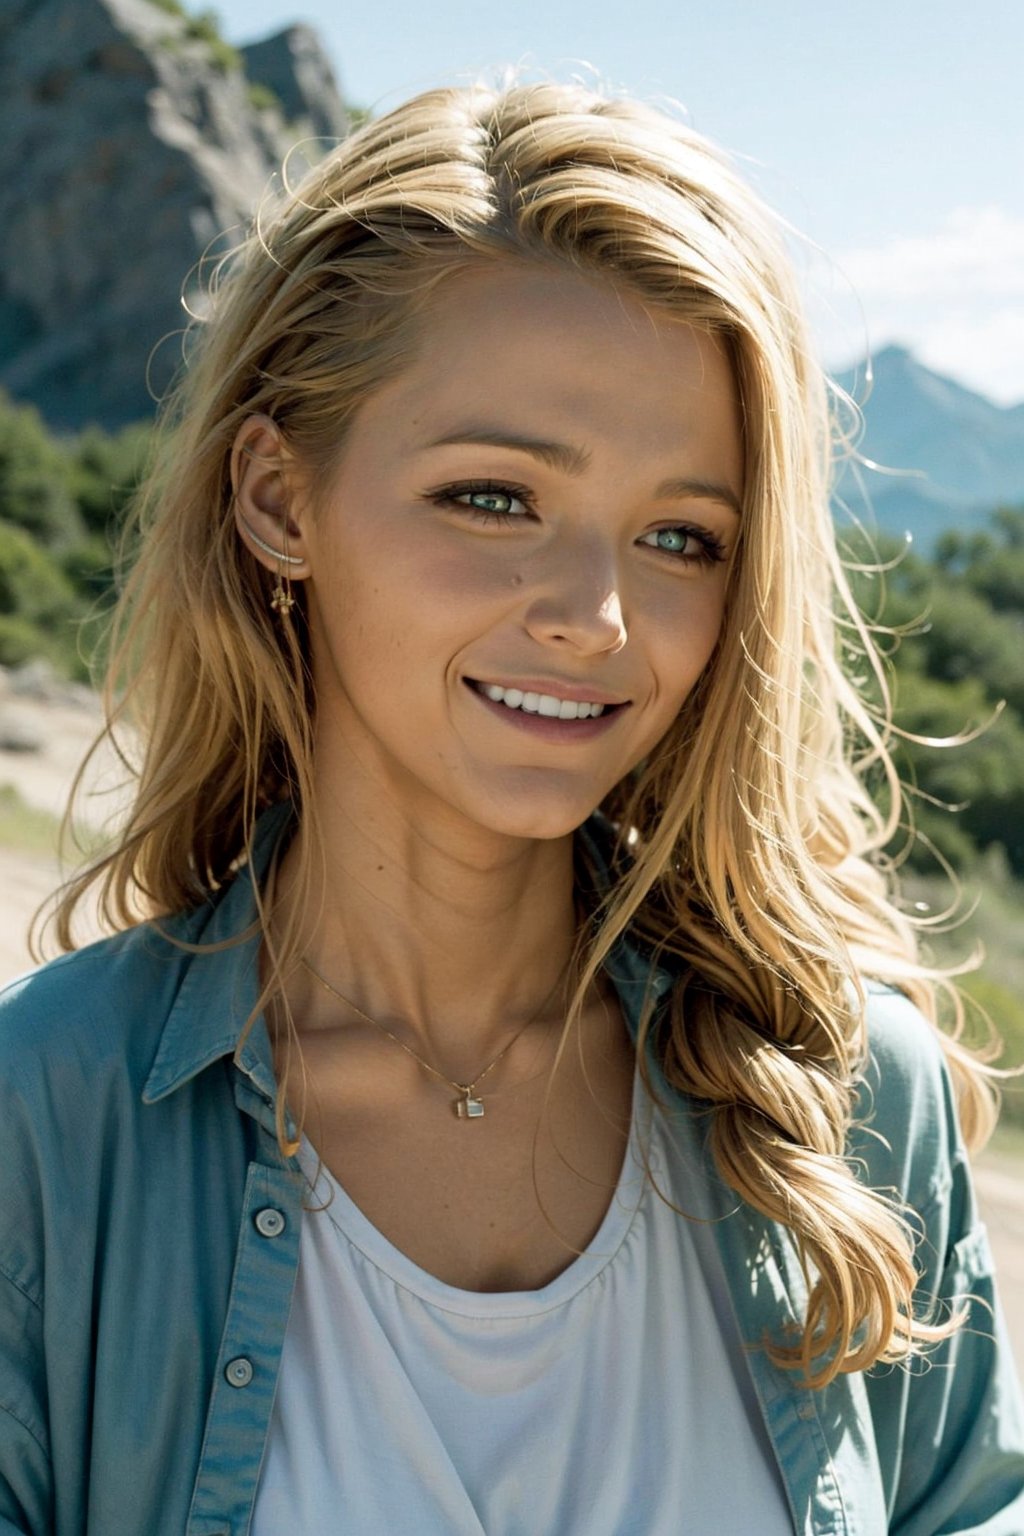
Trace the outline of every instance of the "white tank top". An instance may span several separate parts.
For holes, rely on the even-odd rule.
[[[781,1480],[762,1422],[712,1246],[694,1239],[694,1225],[671,1210],[645,1182],[640,1142],[646,1141],[658,1186],[685,1210],[688,1190],[670,1132],[635,1074],[630,1140],[615,1194],[589,1250],[542,1290],[484,1294],[454,1288],[423,1271],[382,1236],[304,1144],[299,1158],[315,1186],[310,1204],[329,1206],[304,1212],[298,1273],[251,1536],[385,1536],[751,1536],[794,1536]]]

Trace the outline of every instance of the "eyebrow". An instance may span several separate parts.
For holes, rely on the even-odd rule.
[[[469,426],[433,440],[425,445],[427,449],[455,445],[472,445],[511,449],[527,453],[544,463],[573,477],[578,477],[585,470],[591,459],[590,452],[579,447],[488,427]],[[740,501],[728,486],[702,478],[674,477],[661,482],[654,492],[655,499],[708,499],[721,502],[739,517],[743,514]]]
[[[515,449],[530,454],[543,462],[572,476],[579,476],[590,462],[590,453],[581,448],[488,427],[474,427],[470,426],[432,441],[425,446],[431,448],[456,444],[465,444]]]

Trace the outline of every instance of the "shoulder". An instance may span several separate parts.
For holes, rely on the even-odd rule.
[[[945,1094],[948,1083],[946,1056],[940,1031],[909,998],[895,988],[870,981],[866,986],[865,1020],[867,1052],[861,1075],[862,1087],[886,1098],[895,1098],[904,1109],[918,1100]]]
[[[865,1022],[867,1051],[860,1078],[861,1096],[873,1096],[883,1106],[891,1102],[902,1113],[924,1105],[936,1096],[945,1098],[948,1082],[945,1053],[939,1031],[912,1001],[896,989],[870,982],[866,990]]]
[[[242,945],[218,943],[218,908],[213,903],[188,915],[138,927],[50,963],[0,992],[0,1073],[5,1111],[0,1116],[0,1270],[32,1297],[42,1293],[41,1256],[48,1246],[86,1244],[102,1225],[104,1202],[120,1201],[123,1211],[138,1201],[167,1164],[194,1135],[189,1102],[170,1097],[164,1109],[154,1109],[144,1094],[160,1061],[172,1086],[195,1078],[233,1047],[237,1035],[230,980],[243,962]]]
[[[150,1044],[153,1050],[191,957],[175,940],[188,939],[195,922],[175,918],[162,929],[148,923],[59,958],[13,982],[0,991],[0,1076],[10,1088],[28,1088],[39,1069],[44,1069],[52,1084],[62,1062],[93,1063],[94,1070],[106,1056],[124,1061]]]
[[[894,989],[869,982],[866,1013],[867,1051],[857,1085],[857,1099],[849,1152],[866,1166],[867,1180],[872,1186],[894,1188],[907,1203],[920,1212],[947,1198],[956,1166],[964,1161],[953,1089],[939,1032],[910,999]]]
[[[71,1226],[78,1222],[86,1248],[98,1224],[97,1207],[119,1174],[110,1152],[121,1144],[135,1145],[134,1119],[141,1092],[184,969],[185,956],[148,924],[58,959],[6,987],[0,995],[0,1069],[4,1106],[0,1122],[0,1272],[25,1296],[41,1306],[48,1244],[71,1244]]]
[[[194,908],[147,922],[62,957],[0,989],[0,1077],[17,1071],[18,1063],[40,1057],[49,1062],[86,1044],[91,1058],[108,1043],[122,1049],[140,1037],[155,1037],[190,976],[216,982],[239,967],[237,958],[254,931],[257,906],[253,889],[264,876],[274,849],[291,824],[294,812],[290,804],[282,801],[261,814],[252,839],[251,858],[238,860],[233,877]]]
[[[865,1016],[871,1054],[905,1076],[917,1076],[921,1070],[939,1066],[943,1058],[941,1043],[936,1028],[910,999],[894,986],[868,980],[865,984],[866,1006]]]

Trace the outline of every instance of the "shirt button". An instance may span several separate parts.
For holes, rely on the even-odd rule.
[[[225,1369],[225,1375],[227,1380],[233,1387],[240,1388],[247,1386],[252,1380],[254,1372],[251,1361],[245,1357],[237,1357],[228,1363]]]
[[[284,1231],[286,1224],[286,1218],[280,1210],[272,1207],[262,1209],[256,1213],[254,1220],[256,1228],[262,1236],[270,1238],[276,1237]]]

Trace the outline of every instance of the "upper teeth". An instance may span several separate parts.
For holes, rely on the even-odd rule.
[[[511,708],[562,719],[588,718],[601,715],[605,708],[604,704],[592,702],[579,702],[541,693],[525,691],[514,688],[505,689],[497,685],[484,684],[481,689],[490,700],[502,703]]]

